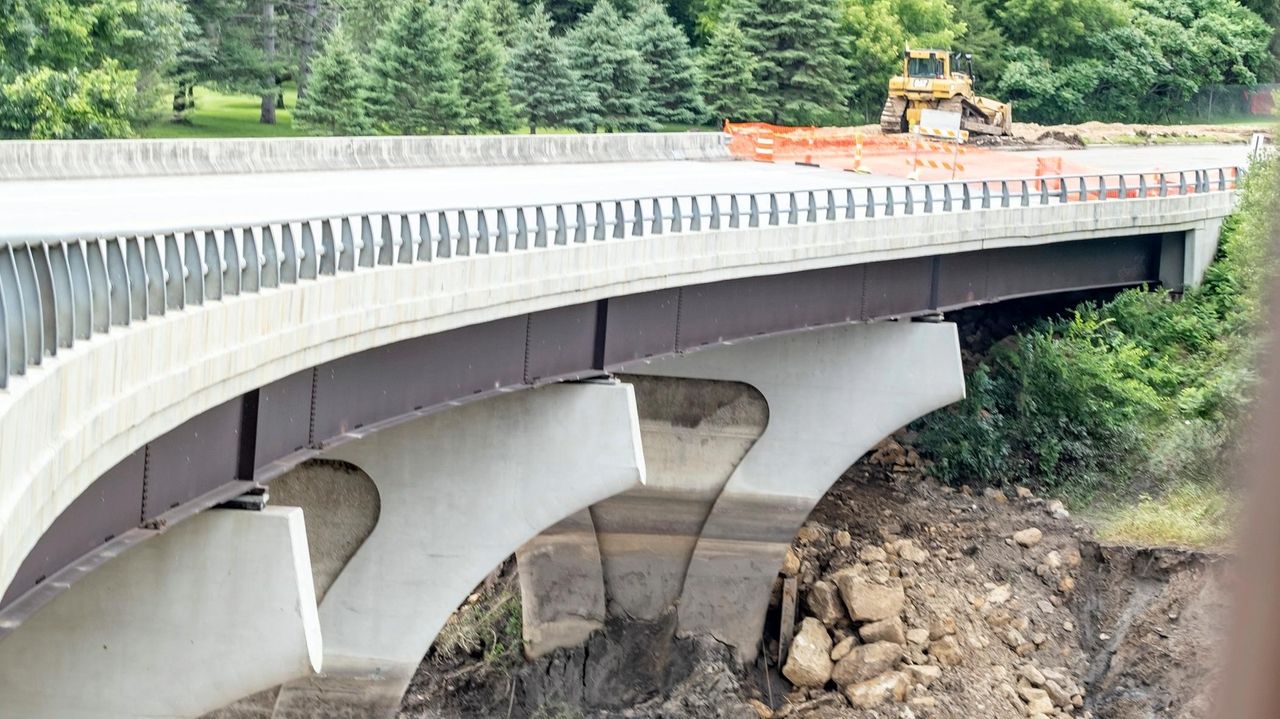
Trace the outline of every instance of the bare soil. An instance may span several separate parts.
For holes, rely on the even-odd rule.
[[[1105,545],[1044,498],[948,488],[926,478],[927,469],[909,448],[908,435],[899,435],[852,467],[821,502],[793,545],[800,591],[798,622],[806,613],[807,595],[815,581],[854,566],[905,587],[904,628],[933,629],[953,623],[959,662],[945,665],[932,685],[914,685],[904,697],[870,708],[854,708],[837,685],[795,690],[766,657],[777,657],[778,601],[772,606],[761,660],[744,668],[729,649],[711,640],[675,639],[670,621],[642,625],[616,622],[582,646],[525,663],[517,650],[495,660],[483,650],[444,662],[433,652],[424,661],[403,706],[401,718],[436,717],[739,719],[774,716],[806,719],[912,717],[1013,719],[1027,716],[1027,665],[1059,678],[1079,706],[1057,707],[1048,717],[1203,719],[1210,716],[1208,702],[1226,602],[1223,586],[1227,561],[1219,555],[1181,550]],[[904,664],[939,664],[929,643],[904,642]],[[856,635],[859,626],[845,616],[827,626],[834,641]],[[1028,548],[1013,541],[1013,533],[1038,528],[1043,538]],[[908,560],[901,539],[928,555],[921,561]]]

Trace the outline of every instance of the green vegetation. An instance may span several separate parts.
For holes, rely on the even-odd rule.
[[[583,131],[652,130],[717,124],[722,119],[841,124],[875,121],[884,100],[888,78],[898,71],[904,45],[972,52],[980,91],[1015,103],[1015,118],[1047,123],[1097,120],[1163,122],[1203,115],[1244,115],[1266,105],[1257,86],[1278,79],[1280,4],[1274,0],[547,0],[302,0],[0,0],[0,138],[75,138],[149,136],[267,136],[289,133],[285,87],[296,87],[307,133],[505,132],[524,124],[539,130],[568,127]],[[542,73],[530,62],[533,57],[558,58]],[[260,129],[239,122],[255,110]],[[234,99],[219,109],[205,104],[223,96]],[[543,33],[534,43],[522,29]],[[532,77],[540,87],[521,86]]]
[[[1238,508],[1233,497],[1220,485],[1183,481],[1175,484],[1159,496],[1141,496],[1136,503],[1128,503],[1105,509],[1098,534],[1105,539],[1146,545],[1169,544],[1196,547],[1220,547],[1229,543],[1234,533],[1233,521]]]
[[[186,111],[179,122],[164,122],[145,126],[136,134],[146,138],[174,138],[187,139],[233,137],[287,137],[303,134],[292,124],[292,109],[277,109],[277,123],[268,125],[259,123],[260,100],[257,96],[223,93],[207,87],[195,87],[193,93],[194,107]],[[296,91],[289,85],[284,90],[285,108],[295,108]]]
[[[493,586],[481,589],[451,616],[433,643],[433,655],[438,661],[453,662],[468,656],[479,657],[485,665],[499,668],[515,664],[523,657],[522,640],[522,613],[519,590],[514,574],[509,574]]]
[[[1240,207],[1224,224],[1218,256],[1201,285],[1178,298],[1166,290],[1129,289],[1106,303],[1080,305],[1070,317],[1047,320],[998,344],[968,378],[968,399],[920,420],[921,447],[934,461],[937,474],[947,481],[975,480],[998,485],[1027,484],[1065,494],[1078,502],[1144,494],[1152,496],[1115,516],[1114,532],[1128,536],[1167,530],[1191,538],[1171,521],[1174,514],[1187,514],[1187,502],[1208,502],[1199,510],[1204,538],[1219,532],[1227,504],[1219,499],[1233,472],[1237,444],[1257,375],[1254,365],[1265,319],[1260,296],[1275,264],[1268,251],[1280,182],[1274,162],[1256,165],[1246,180]]]

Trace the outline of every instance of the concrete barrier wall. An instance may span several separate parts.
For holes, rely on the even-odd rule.
[[[865,220],[657,235],[612,242],[574,243],[535,250],[463,257],[350,273],[235,297],[121,327],[65,350],[0,393],[0,587],[7,587],[24,558],[56,517],[92,482],[139,447],[201,413],[257,387],[336,358],[403,340],[497,319],[611,297],[708,282],[965,251],[1190,230],[1229,213],[1235,200],[1230,192],[1176,197],[879,218]]]
[[[30,141],[0,142],[0,181],[97,178],[167,175],[219,174],[523,164],[578,163],[728,158],[727,137],[720,133],[625,133],[607,134],[295,138],[285,139]]]

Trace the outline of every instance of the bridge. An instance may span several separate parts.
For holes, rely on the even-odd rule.
[[[756,653],[771,585],[795,531],[838,475],[886,434],[964,395],[957,334],[943,313],[982,303],[1086,289],[1195,284],[1214,255],[1220,223],[1234,205],[1237,170],[1221,168],[933,183],[884,182],[848,174],[764,172],[724,160],[718,135],[559,138],[415,138],[170,144],[8,143],[0,263],[0,717],[197,717],[256,692],[275,689],[274,716],[393,716],[413,672],[448,616],[492,567],[514,552],[519,559],[527,654],[579,643],[612,615],[648,620],[674,611],[679,633],[715,635],[748,659]],[[501,195],[504,177],[528,179],[513,201],[479,204],[415,195],[416,166],[436,161],[436,180]],[[313,457],[359,467],[349,480],[309,481],[291,469]],[[604,191],[629,187],[632,171],[660,185],[647,195]]]

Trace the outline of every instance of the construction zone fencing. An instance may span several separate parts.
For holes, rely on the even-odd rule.
[[[759,123],[726,123],[723,130],[730,136],[729,151],[734,158],[764,162],[795,164],[930,181],[966,178],[1028,176],[1036,172],[1036,158],[1020,153],[1005,152],[962,143],[961,130],[917,128],[918,132],[884,135],[876,128],[838,127],[792,127]],[[1087,170],[1082,167],[1059,167],[1058,175],[1064,170],[1079,174]]]

